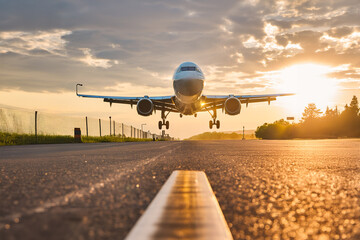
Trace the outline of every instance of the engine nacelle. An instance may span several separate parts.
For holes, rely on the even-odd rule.
[[[154,108],[154,104],[153,103],[150,99],[144,98],[143,98],[139,100],[137,104],[137,111],[139,115],[146,116],[150,116],[152,113]]]
[[[241,104],[240,100],[234,97],[230,97],[224,102],[225,113],[229,115],[236,115],[240,113],[241,109]]]

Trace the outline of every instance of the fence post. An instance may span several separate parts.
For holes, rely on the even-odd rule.
[[[122,122],[122,136],[124,139],[124,124]]]
[[[131,139],[133,136],[133,130],[132,126],[130,126],[131,128]]]
[[[35,112],[35,132],[36,144],[38,142],[37,133],[37,116],[38,112],[36,110]]]
[[[115,128],[116,124],[115,126],[115,121],[113,121],[113,124],[114,136],[116,136]]]
[[[86,115],[86,135],[88,138],[88,119]]]
[[[111,132],[111,116],[109,116],[109,120],[110,126],[109,130],[110,132],[110,137],[112,135]]]
[[[99,126],[100,138],[101,136],[101,119],[99,119]]]

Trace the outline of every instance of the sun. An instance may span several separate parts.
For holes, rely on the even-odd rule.
[[[282,90],[295,93],[297,95],[293,96],[288,104],[292,114],[298,114],[302,112],[307,104],[311,103],[315,103],[317,107],[323,110],[328,106],[332,107],[337,89],[336,81],[326,75],[333,72],[331,67],[323,65],[311,63],[304,64],[299,64],[288,67],[279,72],[280,85]]]

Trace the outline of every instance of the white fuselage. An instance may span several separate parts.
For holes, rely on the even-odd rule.
[[[184,62],[177,68],[174,74],[173,79],[173,86],[175,94],[175,105],[178,110],[183,114],[187,115],[191,115],[197,112],[201,107],[201,98],[204,85],[205,78],[203,73],[199,67],[195,63],[189,62]]]

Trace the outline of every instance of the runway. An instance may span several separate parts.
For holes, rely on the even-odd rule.
[[[45,145],[21,146],[0,146],[0,239],[124,239],[170,175],[175,170],[196,170],[205,172],[217,198],[234,239],[360,239],[360,140],[348,139],[346,140],[312,140],[268,141],[253,140],[237,141],[190,141],[123,143]]]

